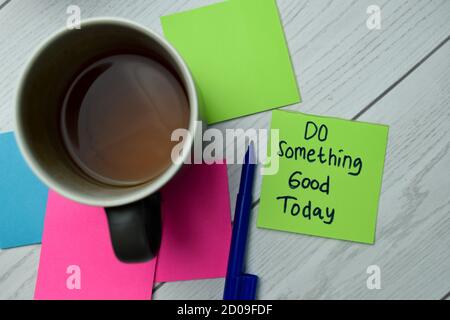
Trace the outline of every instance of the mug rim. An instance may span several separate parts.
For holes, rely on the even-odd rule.
[[[193,77],[185,61],[174,47],[164,38],[152,30],[135,22],[123,18],[111,17],[96,17],[87,19],[81,20],[81,27],[88,25],[106,23],[110,23],[136,29],[157,42],[170,57],[174,59],[175,63],[180,69],[180,74],[186,82],[185,88],[187,92],[190,105],[190,110],[189,125],[187,129],[189,133],[183,142],[184,144],[179,158],[177,162],[172,161],[169,167],[161,174],[153,180],[139,186],[135,186],[136,189],[122,195],[118,195],[111,199],[100,199],[94,195],[88,196],[82,195],[72,191],[45,170],[38,164],[28,146],[23,135],[23,130],[20,119],[20,111],[22,108],[20,104],[22,94],[27,77],[40,54],[47,48],[50,43],[66,33],[78,30],[70,30],[65,27],[60,29],[53,33],[44,40],[31,55],[20,74],[18,85],[16,90],[14,120],[15,127],[14,134],[19,149],[26,162],[32,171],[46,186],[67,198],[83,204],[102,207],[114,207],[129,204],[140,200],[156,192],[175,176],[189,155],[197,129],[197,121],[199,117],[198,95]]]

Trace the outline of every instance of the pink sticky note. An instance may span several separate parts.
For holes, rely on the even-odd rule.
[[[179,174],[162,190],[162,204],[163,236],[158,260],[139,264],[125,264],[118,261],[114,255],[110,240],[106,217],[103,209],[79,204],[66,199],[54,192],[50,192],[47,208],[39,269],[34,299],[150,299],[154,277],[158,282],[225,277],[231,234],[231,224],[227,174],[226,165],[190,165],[183,168]],[[80,273],[80,289],[76,288],[76,272]]]
[[[76,299],[151,299],[156,260],[144,263],[134,264],[123,264],[114,255],[111,243],[104,209],[82,205],[66,199],[50,190],[47,206],[38,275],[35,293],[35,299],[69,300]]]
[[[161,248],[158,257],[155,281],[162,282],[224,277],[226,272],[231,234],[231,221],[227,169],[226,165],[204,165],[186,165],[181,171],[162,191],[162,210],[163,228]]]

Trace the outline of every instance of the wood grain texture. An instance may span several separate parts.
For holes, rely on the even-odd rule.
[[[38,266],[39,262],[40,249],[40,245],[36,245],[19,248],[0,251],[0,299],[33,299]]]
[[[426,75],[438,76],[430,65],[432,61],[441,66],[441,72],[448,71],[447,57],[441,55],[442,47],[419,68],[412,69],[450,34],[450,0],[378,1],[382,9],[382,30],[370,32],[365,26],[367,6],[373,3],[369,0],[323,0],[317,1],[279,0],[278,4],[294,66],[304,102],[287,108],[310,113],[352,118],[367,107],[371,107],[363,116],[364,120],[396,125],[395,139],[400,139],[395,150],[390,148],[400,162],[411,160],[414,132],[409,128],[402,112],[394,112],[384,106],[388,98],[407,85],[406,93],[391,99],[391,109],[401,104],[404,114],[412,113],[413,122],[422,119],[427,108],[411,109],[414,101],[427,98],[435,105],[449,94],[448,82],[438,83],[440,95],[427,95],[420,77],[414,84],[410,81],[427,67]],[[251,245],[255,247],[250,258],[250,267],[263,276],[261,298],[350,297],[425,297],[442,298],[450,288],[449,273],[441,274],[440,280],[446,280],[446,290],[436,282],[438,276],[424,289],[413,284],[411,293],[403,292],[408,280],[415,276],[427,280],[416,266],[411,266],[412,271],[403,276],[399,275],[398,261],[392,259],[394,253],[408,262],[416,260],[398,250],[413,250],[415,246],[405,246],[411,238],[435,232],[434,225],[446,225],[432,214],[423,227],[416,221],[411,230],[389,228],[381,229],[382,218],[389,220],[406,214],[398,206],[400,192],[411,192],[410,199],[422,194],[422,189],[407,189],[406,171],[390,171],[387,163],[384,185],[394,185],[387,191],[383,191],[382,202],[390,213],[380,213],[377,234],[377,248],[383,246],[382,238],[392,236],[403,245],[388,242],[388,248],[395,248],[392,254],[359,245],[264,230],[252,230]],[[13,100],[16,81],[21,69],[36,46],[50,34],[65,26],[66,7],[73,2],[68,0],[17,1],[13,0],[0,11],[0,131],[12,130]],[[125,0],[97,1],[80,0],[76,2],[81,8],[83,18],[98,16],[117,16],[131,19],[161,33],[159,16],[217,2],[212,0],[138,1]],[[37,267],[39,247],[31,247],[0,252],[0,298],[32,298]],[[224,280],[219,279],[172,284],[164,284],[156,290],[155,298],[220,298]],[[384,289],[379,292],[366,292],[364,279],[366,267],[376,256],[381,267],[399,277],[390,290]],[[270,113],[266,112],[214,125],[221,131],[231,128],[269,128]],[[431,250],[436,244],[432,239],[423,238],[423,245],[428,248],[429,257],[422,262],[424,266],[448,264],[449,256],[442,253],[441,247]],[[229,165],[230,195],[233,212],[240,172],[240,165]],[[427,189],[434,180],[449,188],[448,178],[433,171],[424,174]],[[448,136],[413,147],[422,151],[448,144]],[[449,198],[439,194],[422,200],[430,207]],[[409,165],[417,170],[427,170],[426,162],[415,160]],[[283,263],[273,261],[270,254],[275,250]],[[435,115],[449,110],[446,106],[435,107]],[[401,82],[384,98],[385,91],[398,81]],[[347,272],[340,270],[347,258],[349,263]],[[255,200],[259,195],[260,179],[255,190]],[[391,203],[384,199],[392,193]],[[434,118],[430,118],[429,126],[433,127]],[[413,74],[401,79],[413,69]],[[429,139],[440,137],[432,135]],[[338,276],[333,273],[336,268]]]
[[[365,26],[367,6],[371,4],[370,0],[312,1],[279,0],[278,5],[304,102],[289,109],[350,118],[374,100],[390,85],[410,69],[450,33],[450,26],[446,13],[450,11],[450,2],[445,0],[391,1],[380,2],[383,12],[383,27],[381,31],[369,31]],[[0,131],[13,130],[13,101],[15,84],[23,66],[37,45],[54,32],[64,27],[67,18],[66,9],[71,0],[43,1],[24,0],[12,2],[0,12],[1,27],[0,32],[0,56],[4,58],[0,68],[0,73],[4,78],[0,84]],[[159,16],[217,2],[200,0],[178,1],[92,1],[78,1],[83,18],[99,16],[116,16],[128,18],[162,33]],[[271,114],[267,112],[215,125],[221,131],[230,128],[268,128]],[[239,182],[240,165],[229,165],[230,190],[236,190]],[[232,210],[235,202],[235,192],[231,192]],[[255,197],[259,196],[259,188],[255,188]],[[242,159],[243,154],[237,156]]]
[[[10,0],[1,0],[0,3],[0,10],[4,7],[10,2],[12,1]]]
[[[446,59],[450,54],[449,42],[395,89],[360,117],[362,121],[385,123],[390,126],[389,141],[379,210],[375,245],[371,246],[353,243],[258,229],[254,228],[258,207],[253,210],[253,220],[249,244],[248,271],[261,277],[259,297],[267,299],[440,299],[446,295],[450,286],[450,200],[447,193],[450,188],[449,168],[450,164],[450,61]],[[224,284],[219,280],[187,283],[167,283],[156,291],[155,298],[162,299],[170,298],[221,299]],[[368,290],[366,286],[366,267],[374,264],[381,268],[381,290]]]
[[[370,31],[365,27],[366,9],[372,1],[299,1],[287,0],[278,2],[280,12],[303,100],[301,104],[288,107],[286,109],[347,118],[352,118],[381,95],[386,89],[414,67],[416,63],[442,42],[450,33],[450,24],[445,13],[450,13],[450,1],[392,1],[378,2],[382,9],[383,25],[381,31]],[[222,132],[227,128],[269,128],[270,113],[266,112],[216,125]],[[238,185],[240,170],[239,166],[230,166],[230,188],[236,190]],[[255,191],[255,199],[259,196],[260,180],[258,176]],[[232,194],[232,204],[235,200],[235,194]]]

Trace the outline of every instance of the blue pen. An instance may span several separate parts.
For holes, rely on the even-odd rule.
[[[256,166],[254,159],[254,154],[253,145],[251,144],[246,153],[241,176],[239,192],[237,198],[232,236],[228,266],[224,292],[224,300],[255,300],[258,276],[244,273],[246,246],[251,208],[253,183]]]

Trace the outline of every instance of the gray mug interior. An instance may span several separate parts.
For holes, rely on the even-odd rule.
[[[114,53],[132,52],[145,54],[161,60],[173,68],[174,73],[179,75],[180,80],[187,89],[191,85],[183,74],[182,67],[175,57],[169,53],[156,36],[152,36],[148,31],[124,22],[104,20],[83,23],[81,30],[65,30],[53,37],[37,52],[23,76],[17,102],[16,124],[20,134],[20,141],[27,154],[28,160],[49,186],[54,187],[64,195],[83,203],[105,206],[110,203],[121,204],[127,203],[126,197],[146,187],[145,185],[121,187],[102,184],[85,175],[74,163],[69,156],[62,142],[59,125],[62,100],[74,77],[87,65],[101,57]],[[196,103],[195,98],[188,94],[191,105]],[[150,180],[146,185],[154,183]]]

